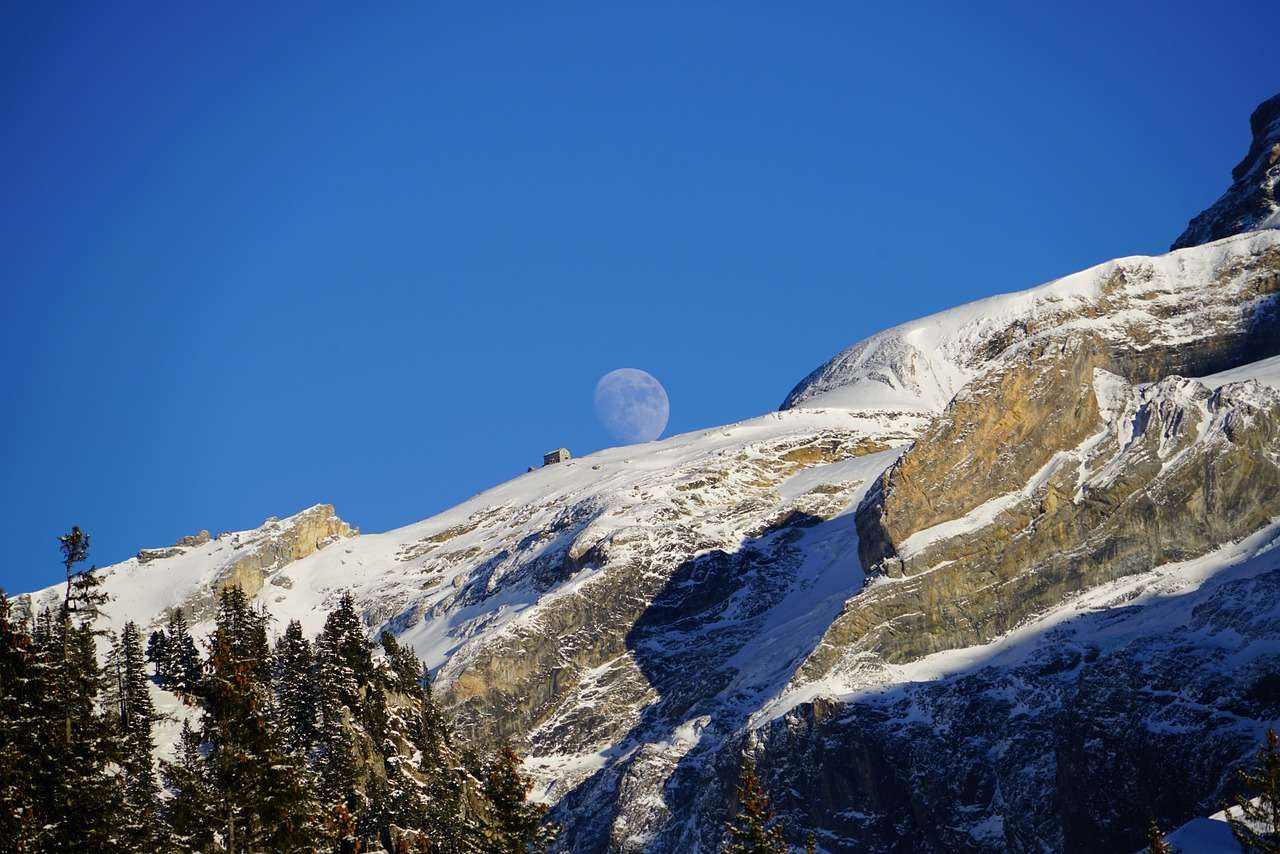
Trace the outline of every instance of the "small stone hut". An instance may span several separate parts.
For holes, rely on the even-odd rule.
[[[568,449],[562,447],[544,454],[543,465],[546,466],[567,461],[571,458],[571,454]]]

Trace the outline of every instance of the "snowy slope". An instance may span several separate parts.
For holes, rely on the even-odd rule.
[[[579,590],[591,580],[589,570],[547,590],[526,583],[503,584],[510,572],[547,554],[600,541],[636,524],[659,502],[682,495],[690,472],[731,455],[751,455],[756,446],[790,442],[803,443],[827,431],[901,445],[921,422],[908,420],[904,428],[892,419],[875,414],[807,410],[772,414],[735,424],[640,445],[609,449],[519,476],[430,519],[391,531],[341,540],[273,573],[258,598],[268,606],[277,631],[296,618],[310,634],[318,631],[341,591],[355,591],[373,628],[389,624],[434,667],[442,666],[467,641],[533,615],[539,604]],[[290,525],[307,510],[249,531],[229,532],[175,556],[140,563],[136,557],[98,571],[110,601],[103,609],[103,627],[116,631],[129,619],[147,627],[162,622],[171,608],[208,602],[210,588],[230,561]],[[855,461],[809,472],[782,487],[779,508],[797,502],[811,485],[833,482],[865,468]],[[701,535],[731,541],[743,535],[736,524],[707,520]],[[62,590],[58,585],[28,595],[37,606],[56,602]],[[194,624],[197,632],[209,629],[208,619]],[[892,460],[874,456],[880,471]]]
[[[1068,641],[1114,655],[1183,632],[1220,586],[1275,568],[1272,529],[1183,564],[1160,567],[1088,590],[991,643],[891,665],[856,647],[834,651],[842,665],[809,679],[803,665],[824,645],[837,644],[825,633],[849,607],[898,580],[865,578],[858,557],[857,509],[885,472],[976,377],[1002,368],[1001,354],[1038,336],[1088,333],[1135,348],[1177,346],[1238,325],[1265,299],[1239,270],[1266,253],[1280,252],[1280,232],[1257,232],[1161,256],[1120,259],[1024,292],[985,300],[887,330],[842,353],[795,388],[782,412],[656,442],[607,450],[521,475],[432,518],[389,532],[353,536],[320,505],[281,520],[104,568],[104,627],[159,625],[177,605],[190,611],[196,636],[207,634],[216,590],[248,559],[262,555],[257,600],[269,609],[275,634],[294,618],[314,634],[343,591],[352,591],[371,634],[388,627],[435,669],[446,702],[472,732],[520,738],[541,797],[559,804],[560,816],[579,816],[562,838],[572,850],[710,850],[720,819],[724,767],[747,738],[795,726],[796,716],[835,706],[853,708],[900,700],[921,685],[944,687],[981,667],[1015,674]],[[927,530],[904,549],[926,551],[941,539],[980,538],[994,518],[1040,497],[1051,474],[1080,468],[1081,482],[1129,476],[1144,461],[1118,457],[1113,470],[1084,471],[1093,443],[1056,458],[1015,492],[964,517]],[[1094,389],[1111,434],[1146,405],[1181,404],[1186,380],[1133,386],[1100,371]],[[1208,388],[1251,380],[1280,389],[1280,356],[1202,378]],[[997,850],[1007,815],[992,805],[966,823],[979,850]],[[284,547],[301,527],[327,523],[312,552]],[[175,716],[158,739],[165,751],[185,710],[161,696]],[[31,594],[34,604],[57,601],[57,587]],[[1226,643],[1217,629],[1203,633],[1204,642]]]
[[[1280,389],[1280,357],[1273,357],[1200,378],[1200,381],[1211,388],[1216,388],[1229,383],[1253,380],[1275,389]]]
[[[958,391],[1010,345],[1044,335],[1087,331],[1137,346],[1172,345],[1200,338],[1215,319],[1216,290],[1205,287],[1221,272],[1244,260],[1280,246],[1280,231],[1263,230],[1157,256],[1135,256],[1113,260],[1025,291],[987,298],[894,327],[855,344],[814,371],[791,391],[781,408],[805,407],[940,412]],[[1179,306],[1187,313],[1169,320]]]

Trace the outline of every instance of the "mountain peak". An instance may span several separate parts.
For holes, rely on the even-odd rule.
[[[1261,103],[1250,116],[1252,139],[1248,152],[1232,172],[1233,184],[1214,204],[1191,220],[1187,228],[1172,245],[1173,250],[1199,245],[1240,233],[1265,228],[1280,228],[1280,200],[1276,197],[1280,182],[1280,93]]]

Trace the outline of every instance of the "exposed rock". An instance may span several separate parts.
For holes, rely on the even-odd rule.
[[[182,537],[177,541],[176,545],[183,547],[194,547],[202,545],[210,541],[210,532],[206,529],[200,531],[196,534]]]
[[[1110,418],[1101,418],[1093,383],[1079,385],[1090,360],[1081,358],[1086,346],[1047,364],[1032,361],[1026,369],[1050,375],[1040,386],[1066,415],[1055,423],[1080,427],[1058,430],[1046,411],[1038,414],[1039,436],[999,432],[1006,421],[988,415],[1022,409],[1035,395],[1026,383],[994,382],[980,387],[898,462],[858,513],[862,550],[870,571],[904,579],[896,584],[874,585],[850,603],[828,633],[826,651],[811,658],[805,673],[818,677],[839,657],[866,650],[896,662],[940,650],[985,642],[1073,593],[1165,563],[1190,559],[1261,528],[1280,513],[1280,393],[1250,381],[1213,391],[1195,381],[1172,378],[1146,389],[1132,389],[1111,374],[1099,374]],[[1031,459],[1020,468],[1013,459],[981,459],[981,450],[995,445]],[[928,503],[928,496],[965,496],[961,501]],[[1090,413],[1093,424],[1073,414]],[[923,450],[923,463],[911,458]]]
[[[1108,363],[1105,344],[1091,334],[1062,340],[1050,339],[1022,347],[1007,369],[979,380],[959,394],[945,412],[883,478],[878,498],[861,516],[860,533],[864,565],[875,565],[897,543],[924,529],[961,516],[992,498],[1020,488],[1059,451],[1074,447],[1100,428],[1097,403],[1093,390],[1094,369]],[[865,521],[875,512],[879,525]]]
[[[1174,250],[1202,244],[1235,234],[1266,227],[1280,227],[1280,198],[1277,194],[1280,181],[1280,95],[1276,95],[1258,106],[1250,118],[1252,138],[1250,147],[1244,158],[1232,171],[1233,185],[1213,205],[1192,219],[1186,230],[1172,245]]]
[[[141,564],[145,564],[155,560],[160,560],[180,555],[185,553],[185,549],[176,546],[162,549],[141,549],[136,556],[137,561]]]
[[[828,431],[798,439],[753,446],[709,464],[661,473],[662,480],[675,481],[672,497],[646,504],[627,526],[598,533],[595,524],[609,514],[594,501],[564,509],[542,537],[524,540],[495,554],[497,562],[460,591],[460,601],[479,601],[490,595],[486,576],[512,564],[539,589],[583,572],[592,573],[592,584],[580,594],[559,597],[540,608],[536,623],[519,626],[450,663],[448,699],[463,717],[462,731],[501,737],[529,736],[530,745],[587,750],[621,736],[637,722],[629,715],[580,716],[583,695],[617,694],[636,700],[652,695],[645,670],[655,666],[647,655],[640,666],[635,659],[636,627],[653,618],[653,602],[686,571],[700,575],[697,590],[703,608],[725,603],[744,587],[743,572],[765,558],[763,549],[732,555],[741,539],[771,540],[793,527],[846,509],[855,483],[780,503],[777,484],[806,468],[847,460],[884,450],[886,440],[902,442],[906,435],[869,438],[865,433]],[[787,569],[780,550],[772,554],[778,591],[786,588]],[[719,683],[710,679],[697,686],[696,692],[715,694]],[[718,520],[714,536],[700,519]],[[503,584],[511,585],[513,576],[503,573]]]
[[[1280,230],[1243,236],[1188,254],[1118,259],[1024,292],[993,297],[889,329],[854,345],[815,370],[792,390],[781,408],[834,406],[940,415],[959,390],[992,371],[1002,371],[1034,341],[1089,333],[1105,345],[1110,369],[1132,381],[1150,382],[1172,374],[1204,375],[1280,353]]]
[[[215,583],[215,592],[229,586],[240,586],[248,596],[254,596],[261,590],[268,575],[273,571],[287,564],[301,559],[339,539],[355,536],[359,533],[337,516],[332,505],[323,504],[315,506],[292,517],[282,526],[275,516],[267,519],[262,529],[263,535],[249,547],[248,552],[239,556],[221,571]]]
[[[1198,591],[1142,598],[1141,588],[1118,591],[1114,600],[1028,640],[1029,654],[1005,662],[994,652],[974,657],[979,663],[940,680],[911,682],[843,704],[805,703],[760,731],[755,753],[773,804],[791,829],[816,829],[820,845],[831,851],[887,852],[1134,851],[1143,848],[1145,828],[1153,816],[1166,828],[1215,811],[1234,790],[1233,769],[1248,765],[1264,728],[1280,715],[1280,660],[1270,653],[1280,628],[1280,558],[1268,553]],[[736,751],[728,748],[698,779],[703,801],[692,809],[703,850],[710,850],[721,830],[716,817],[732,786]]]

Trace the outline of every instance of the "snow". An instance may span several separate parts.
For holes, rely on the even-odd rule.
[[[802,704],[823,696],[847,703],[868,700],[910,683],[934,681],[985,666],[1015,667],[1035,655],[1042,645],[1064,643],[1063,632],[1104,651],[1117,648],[1140,638],[1184,636],[1195,610],[1220,584],[1274,570],[1280,557],[1280,521],[1279,517],[1261,531],[1192,560],[1170,564],[1104,584],[1070,598],[1061,605],[987,644],[936,653],[903,665],[884,665],[873,672],[835,670],[827,677],[797,687],[765,706],[751,721],[757,728]],[[1114,619],[1115,608],[1125,607],[1125,619]],[[1276,618],[1280,620],[1280,603],[1276,603]]]
[[[1235,840],[1225,819],[1209,818],[1196,818],[1174,832],[1166,835],[1165,841],[1184,854],[1240,854],[1240,846]]]
[[[675,512],[704,551],[770,547],[783,540],[800,556],[785,589],[748,615],[733,601],[718,618],[727,626],[750,623],[750,635],[726,663],[737,672],[715,699],[726,715],[758,726],[817,696],[849,701],[878,697],[900,685],[941,679],[976,666],[1024,661],[1046,642],[1052,629],[1073,632],[1100,646],[1183,630],[1200,595],[1223,578],[1273,568],[1280,524],[1193,561],[1158,568],[1091,589],[989,644],[935,654],[908,664],[837,668],[821,680],[793,683],[801,665],[851,598],[864,589],[855,522],[857,504],[906,446],[982,368],[981,355],[1010,330],[1099,329],[1111,333],[1162,315],[1172,302],[1194,299],[1227,263],[1280,244],[1280,232],[1246,234],[1162,256],[1119,259],[1024,292],[993,297],[889,329],[843,352],[797,387],[784,411],[659,441],[604,450],[517,476],[431,518],[395,530],[343,539],[273,572],[256,599],[270,609],[273,634],[296,618],[308,634],[318,632],[341,591],[352,590],[372,633],[388,625],[447,683],[491,640],[536,625],[544,610],[566,596],[585,596],[608,569],[588,559],[597,547],[649,553]],[[99,571],[111,600],[104,609],[103,628],[118,629],[129,619],[149,630],[179,604],[193,610],[192,632],[198,639],[209,632],[213,588],[227,566],[295,523],[300,513],[147,562],[131,559]],[[1036,494],[1063,465],[1081,464],[1081,485],[1090,451],[1112,435],[1123,449],[1133,437],[1133,407],[1153,400],[1193,403],[1196,383],[1183,380],[1136,389],[1114,375],[1098,370],[1093,383],[1108,429],[1055,456],[1021,488],[908,538],[898,549],[905,558],[940,540],[981,531],[1003,512]],[[761,488],[756,465],[779,465],[780,456],[761,450],[831,436],[860,436],[888,450],[807,467],[801,462]],[[541,782],[581,780],[618,760],[620,745],[592,743],[580,753],[531,756],[526,766]],[[711,719],[699,715],[666,734],[666,741],[626,745],[677,757],[697,748]],[[577,708],[611,704],[604,677],[613,668],[635,664],[623,656],[578,673]],[[195,712],[167,692],[154,692],[166,720],[157,728],[158,755],[172,756],[182,720]],[[1200,379],[1208,388],[1251,380],[1280,390],[1280,357]],[[833,494],[832,505],[814,524],[771,530],[757,522],[781,520]],[[1143,296],[1134,306],[1090,315],[1101,300],[1115,298],[1115,272],[1126,272],[1125,294]],[[994,814],[968,829],[976,840],[996,839],[1004,827]],[[563,576],[531,579],[528,568],[543,565],[568,567]],[[1141,616],[1109,621],[1094,618],[1122,605]],[[1172,342],[1188,332],[1169,323],[1158,332]],[[32,594],[37,603],[58,598],[58,587]],[[914,706],[910,713],[927,722],[929,710]]]
[[[1277,356],[1197,379],[1212,390],[1227,384],[1253,380],[1280,391],[1280,356]]]
[[[1166,320],[1170,307],[1203,301],[1205,283],[1214,280],[1215,273],[1240,260],[1280,245],[1280,232],[1268,228],[1157,256],[1134,256],[1113,260],[1027,290],[983,299],[888,329],[853,345],[810,374],[788,396],[782,408],[810,407],[938,413],[980,371],[988,347],[998,351],[1019,336],[1029,337],[1063,329],[1090,330],[1129,341],[1134,327],[1145,327],[1166,345],[1194,339],[1203,333],[1193,319],[1181,325]],[[1119,294],[1114,291],[1117,272],[1125,275]],[[1128,302],[1101,305],[1122,298]]]
[[[1228,812],[1237,817],[1241,816],[1239,807],[1232,807],[1207,817],[1196,818],[1165,836],[1165,841],[1182,854],[1239,854],[1241,849],[1231,832],[1227,817]]]
[[[517,476],[437,516],[395,530],[342,539],[275,572],[256,598],[270,608],[273,635],[281,632],[290,620],[299,620],[307,634],[318,632],[341,591],[352,590],[373,630],[389,622],[428,665],[439,670],[467,646],[534,618],[545,604],[588,587],[594,574],[590,566],[547,592],[525,584],[499,584],[518,549],[521,563],[566,548],[582,551],[602,540],[646,536],[636,522],[657,502],[680,495],[683,474],[739,455],[751,459],[756,445],[791,440],[801,443],[824,431],[855,432],[900,445],[909,439],[890,417],[832,409],[780,412],[709,430],[696,431],[655,442],[612,448]],[[271,534],[290,527],[300,513],[256,529],[225,535],[178,555],[141,564],[134,558],[99,571],[111,600],[103,609],[103,627],[115,630],[131,619],[147,630],[165,620],[169,609],[203,599],[211,604],[212,588],[220,572]],[[785,505],[819,484],[836,480],[868,480],[890,461],[892,452],[800,472],[781,486],[779,498]],[[203,619],[191,619],[192,634],[199,639],[212,630],[209,608]],[[57,586],[30,595],[38,604],[61,595]],[[495,562],[492,577],[484,578],[484,560],[507,553],[507,560]],[[591,519],[573,520],[565,516],[592,507]],[[474,584],[486,595],[459,599]],[[743,536],[727,529],[719,532],[730,539]],[[712,519],[703,531],[717,533]]]
[[[906,539],[899,545],[898,552],[901,557],[908,558],[925,550],[932,544],[947,539],[976,532],[992,524],[1001,514],[1033,496],[1050,478],[1059,467],[1069,460],[1079,459],[1077,451],[1064,451],[1056,454],[1019,490],[992,498],[957,519],[947,521],[917,532]]]
[[[857,558],[857,536],[853,514],[875,479],[898,458],[901,448],[861,457],[805,471],[783,486],[793,486],[795,478],[816,482],[824,474],[837,480],[858,482],[860,486],[851,494],[843,511],[830,520],[806,530],[798,547],[806,557],[787,596],[767,612],[754,635],[728,663],[738,674],[726,694],[755,691],[762,700],[782,688],[840,612],[848,598],[863,587],[864,575]]]

